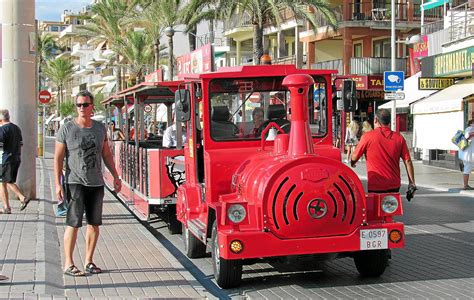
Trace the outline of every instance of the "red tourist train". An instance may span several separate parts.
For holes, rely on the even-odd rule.
[[[142,115],[142,103],[162,101],[171,107],[171,96],[175,93],[176,119],[184,124],[185,137],[184,150],[180,149],[181,137],[177,133],[177,149],[164,149],[157,143],[152,147],[136,139],[132,145],[129,141],[115,142],[116,163],[120,166],[120,174],[125,182],[120,198],[146,219],[151,210],[166,211],[170,230],[177,233],[181,223],[186,255],[191,258],[203,257],[210,248],[215,278],[220,287],[228,288],[240,285],[243,265],[259,259],[288,259],[296,256],[323,257],[353,257],[358,270],[362,276],[379,276],[385,271],[390,255],[390,249],[404,247],[404,228],[402,223],[394,221],[394,216],[402,215],[402,202],[399,193],[381,194],[365,194],[360,179],[351,169],[342,163],[340,151],[332,146],[332,100],[331,71],[297,69],[291,65],[267,65],[225,68],[213,73],[190,75],[181,82],[164,82],[139,85],[107,100],[107,104],[135,104],[135,111]],[[348,102],[355,100],[352,93],[342,93]],[[135,116],[136,126],[143,117]],[[263,120],[259,120],[258,114],[263,114]]]

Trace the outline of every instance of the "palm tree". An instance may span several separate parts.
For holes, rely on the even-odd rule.
[[[197,47],[196,46],[196,41],[197,25],[203,21],[207,20],[212,22],[216,19],[216,14],[215,9],[212,8],[214,1],[204,0],[192,0],[183,8],[181,16],[181,23],[185,25],[186,27],[185,31],[188,35],[188,40],[189,44],[190,52],[194,51]]]
[[[124,37],[121,41],[119,45],[118,49],[125,59],[127,63],[124,67],[128,68],[131,74],[134,78],[136,83],[142,82],[144,72],[151,64],[153,57],[153,48],[149,46],[151,45],[151,37],[143,32],[131,31],[127,31]]]
[[[38,35],[37,42],[37,52],[38,73],[39,77],[40,89],[44,86],[44,79],[42,71],[45,65],[46,61],[50,59],[55,55],[58,48],[59,48],[53,36],[48,34],[43,35]]]
[[[116,53],[115,57],[117,90],[122,90],[121,79],[121,69],[119,65],[120,57],[120,53],[118,52],[118,48],[121,42],[122,35],[125,31],[124,24],[125,17],[135,8],[138,2],[137,0],[100,0],[92,6],[91,10],[94,15],[90,20],[89,24],[85,26],[85,29],[97,35],[97,40],[102,41],[106,41],[111,49]]]
[[[44,70],[44,74],[57,86],[58,90],[58,95],[56,105],[57,109],[59,113],[60,106],[62,102],[63,90],[66,83],[71,79],[73,72],[74,64],[67,59],[63,58],[56,58],[56,59],[48,61]]]
[[[314,10],[322,13],[333,27],[336,27],[336,17],[334,13],[326,0],[235,0],[231,1],[225,0],[220,0],[217,9],[219,16],[224,20],[228,20],[237,13],[240,17],[248,14],[251,18],[254,30],[253,45],[253,56],[254,64],[260,64],[260,59],[263,54],[263,30],[265,25],[275,25],[279,26],[281,22],[281,17],[280,12],[286,9],[291,9],[294,13],[297,19],[307,19],[314,28],[318,26],[315,14],[307,8],[311,6]]]

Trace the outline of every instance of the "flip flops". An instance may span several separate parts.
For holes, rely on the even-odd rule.
[[[25,208],[26,210],[26,208],[29,203],[31,199],[27,198],[25,198],[24,201],[20,201],[21,203],[20,207],[20,211],[23,211]]]
[[[93,274],[97,274],[102,273],[102,270],[93,263],[91,262],[92,263],[88,263],[85,267],[85,271],[88,273]]]
[[[11,214],[11,208],[1,208],[0,210],[0,214]]]
[[[69,276],[76,277],[85,276],[85,274],[84,272],[79,270],[75,265],[71,265],[71,266],[67,268],[64,272],[64,274]]]

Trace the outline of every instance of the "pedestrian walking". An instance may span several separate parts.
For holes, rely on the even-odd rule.
[[[358,137],[359,129],[359,125],[357,121],[356,120],[352,120],[346,130],[345,143],[347,147],[347,157],[346,162],[349,162],[354,148],[356,147],[359,141]]]
[[[99,227],[102,223],[102,212],[104,192],[104,183],[101,165],[102,159],[114,178],[114,189],[117,193],[121,188],[121,182],[118,176],[108,142],[106,127],[101,123],[91,119],[94,107],[92,94],[87,91],[80,91],[76,97],[75,103],[78,116],[69,122],[65,123],[59,130],[56,139],[54,160],[56,195],[59,201],[63,201],[66,196],[69,203],[66,218],[66,228],[64,234],[65,274],[72,276],[82,276],[86,274],[77,268],[74,263],[73,256],[78,230],[82,225],[83,214],[85,213],[87,224],[86,241],[85,272],[93,274],[101,273],[101,269],[95,265],[93,257],[99,236]],[[61,182],[64,159],[66,159],[66,170],[65,177],[67,185],[67,194],[65,195]]]
[[[469,177],[472,170],[474,166],[474,147],[473,143],[474,135],[474,119],[468,120],[468,127],[464,130],[464,134],[465,138],[469,141],[469,145],[463,150],[458,150],[458,158],[462,161],[463,165],[462,171],[463,173],[463,186],[464,190],[473,190],[474,188],[469,185]]]
[[[0,109],[0,141],[3,145],[3,152],[2,156],[0,192],[4,207],[0,209],[0,213],[7,214],[11,214],[11,209],[9,201],[8,188],[17,196],[20,201],[20,211],[23,211],[27,206],[30,201],[30,199],[26,197],[16,183],[17,176],[21,161],[21,148],[23,144],[21,131],[19,127],[10,121],[9,111],[6,109]]]
[[[353,168],[364,153],[367,159],[368,191],[376,193],[395,192],[399,192],[401,184],[400,169],[400,158],[404,162],[408,175],[410,188],[416,189],[413,166],[405,139],[398,133],[391,130],[390,125],[391,116],[389,111],[385,109],[379,109],[376,114],[374,123],[375,129],[364,134],[354,151],[351,158],[351,164]]]
[[[373,130],[372,126],[371,125],[368,121],[364,121],[362,125],[362,135],[363,135],[368,132]]]

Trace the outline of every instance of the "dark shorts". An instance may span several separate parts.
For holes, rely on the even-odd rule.
[[[396,188],[394,189],[383,190],[381,191],[368,190],[369,193],[399,193],[400,188]]]
[[[15,183],[17,178],[18,171],[20,164],[20,162],[9,162],[7,163],[1,164],[1,179],[0,177],[1,182],[6,183]]]
[[[102,225],[102,213],[104,193],[104,186],[95,187],[91,187],[78,184],[68,184],[66,193],[67,195],[68,207],[66,219],[66,225],[77,228],[82,226],[84,211],[86,216],[87,224],[97,226]]]

